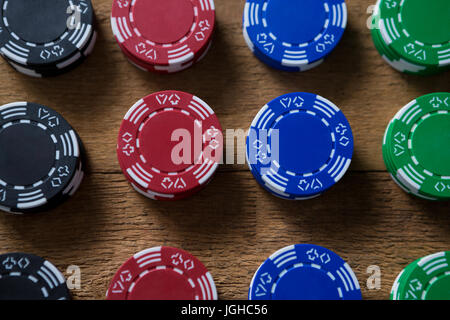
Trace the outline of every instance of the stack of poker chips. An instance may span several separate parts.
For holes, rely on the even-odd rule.
[[[441,252],[429,255],[425,257],[418,259],[407,266],[397,277],[393,285],[390,296],[390,300],[450,300],[450,251],[445,252]]]
[[[38,256],[25,253],[9,253],[0,255],[0,300],[71,300],[70,292],[66,284],[66,280],[62,273],[50,262]]]
[[[277,197],[295,200],[304,200],[316,197],[332,187],[343,177],[350,165],[353,153],[353,134],[349,123],[344,115],[336,105],[321,96],[309,93],[299,92],[283,95],[270,102],[262,108],[252,122],[246,141],[247,160],[251,171],[258,183],[265,189]]]
[[[329,54],[336,48],[342,37],[347,24],[347,8],[344,0],[286,1],[252,0],[247,0],[245,6],[243,17],[243,32],[246,43],[257,58],[271,67],[285,71],[305,71],[320,65]]]
[[[83,156],[82,143],[76,132],[64,118],[55,111],[45,106],[28,102],[14,102],[0,107],[0,210],[15,213],[25,213],[43,211],[57,206],[75,193],[83,180]]]
[[[328,249],[317,245],[307,244],[298,244],[285,247],[272,254],[257,270],[251,282],[248,296],[249,300],[361,300],[362,296],[359,283],[352,269],[340,256]]]
[[[21,73],[35,77],[46,77],[59,75],[75,68],[93,51],[97,35],[94,29],[94,11],[90,0],[48,0],[44,1],[10,0],[0,0],[1,13],[0,26],[0,54],[12,67]]]
[[[200,191],[210,182],[222,159],[223,147],[222,129],[218,119],[213,110],[202,100],[194,95],[178,91],[162,91],[150,95],[138,101],[126,114],[121,126],[118,138],[117,152],[119,163],[124,174],[135,190],[149,198],[157,200],[176,200],[188,197]]]
[[[393,118],[386,129],[383,144],[383,158],[388,171],[396,183],[405,191],[418,197],[430,200],[450,200],[450,142],[449,138],[450,130],[450,93],[432,93],[416,99],[404,106]]]
[[[372,18],[371,33],[376,48],[385,61],[395,69],[409,74],[426,75],[434,74],[450,69],[450,19],[449,14],[450,2],[446,0],[423,1],[419,0],[407,0],[394,2],[389,0],[378,0]]]
[[[112,30],[116,40],[124,54],[131,63],[142,70],[160,73],[175,73],[186,69],[203,58],[210,47],[215,24],[215,9],[213,0],[140,0],[132,1],[114,0],[112,5],[111,22]]]
[[[109,288],[106,294],[106,300],[218,300],[216,286],[210,273],[206,268],[196,257],[181,249],[163,246],[146,249],[134,255],[121,266],[111,281]]]

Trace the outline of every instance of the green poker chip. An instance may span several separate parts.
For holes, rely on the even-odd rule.
[[[450,0],[378,0],[372,18],[372,24],[371,33],[376,49],[387,63],[397,70],[405,73],[421,75],[431,75],[450,69]]]
[[[426,200],[431,200],[435,201],[439,199],[435,198],[429,197],[409,189],[410,188],[406,185],[395,176],[392,172],[396,171],[394,166],[391,162],[389,154],[386,150],[387,149],[386,144],[387,146],[387,138],[391,136],[390,135],[392,128],[392,121],[391,121],[388,126],[385,133],[383,140],[382,150],[383,158],[385,164],[391,177],[396,184],[405,192]]]
[[[400,293],[401,293],[400,289],[403,289],[403,286],[405,282],[405,280],[409,275],[410,273],[417,264],[417,262],[421,259],[418,259],[411,263],[405,268],[400,272],[395,280],[391,290],[390,297],[391,300],[399,300],[400,298]]]
[[[450,93],[433,93],[414,100],[401,109],[390,122],[386,130],[383,142],[383,158],[387,169],[396,183],[406,191],[419,197],[431,200],[450,200]]]
[[[448,0],[382,0],[379,5],[380,19],[380,33],[387,44],[396,52],[407,60],[418,65],[435,66],[445,66],[450,64],[450,5]]]
[[[450,251],[436,253],[419,259],[406,267],[399,275],[395,281],[391,291],[391,300],[450,300]]]

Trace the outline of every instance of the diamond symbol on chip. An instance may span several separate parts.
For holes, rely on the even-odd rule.
[[[183,258],[181,254],[179,253],[177,253],[171,256],[172,262],[172,264],[176,265],[177,267],[178,265],[183,263]]]
[[[209,144],[210,147],[214,150],[215,150],[220,147],[220,143],[215,139],[213,139]]]
[[[316,47],[316,51],[320,53],[324,52],[326,48],[325,44],[321,43],[319,43]]]
[[[190,259],[184,262],[184,267],[186,270],[190,270],[194,268],[194,262]]]
[[[132,139],[132,137],[133,137],[131,133],[127,132],[124,135],[123,133],[122,140],[125,142],[129,143]]]
[[[308,257],[308,259],[311,261],[315,261],[318,257],[319,259],[319,255],[316,249],[313,248],[306,252],[306,253]]]
[[[129,270],[125,270],[121,272],[120,277],[121,281],[124,282],[129,282],[131,281],[133,277],[131,272]]]
[[[30,263],[29,259],[25,257],[21,257],[23,258],[20,258],[18,262],[18,266],[22,269],[25,269]]]
[[[161,185],[166,189],[168,189],[172,187],[173,183],[173,182],[170,177],[165,177],[162,182]]]
[[[135,149],[134,146],[130,145],[131,144],[127,144],[121,149],[123,149],[123,153],[127,155],[128,156],[130,156],[133,152],[134,154]]]
[[[205,34],[202,32],[197,32],[195,35],[195,39],[198,41],[203,41],[205,38]]]
[[[48,60],[46,59],[50,58],[51,54],[50,51],[46,50],[42,50],[40,54],[40,57],[44,60]]]
[[[437,184],[436,182],[435,189],[439,192],[444,192],[446,189],[446,187],[444,183],[442,182],[438,182]]]
[[[0,189],[0,201],[2,201],[2,202],[6,200],[6,190],[4,189]]]
[[[348,137],[344,136],[342,136],[339,140],[340,144],[345,147],[349,145],[350,141],[350,139]]]
[[[56,177],[57,178],[53,178],[51,181],[52,186],[55,188],[61,186],[62,182],[62,180],[60,178]]]
[[[322,253],[324,254],[320,255],[320,259],[323,264],[326,264],[331,261],[331,260],[330,256],[326,253]]]
[[[298,187],[299,189],[304,192],[304,191],[308,190],[310,185],[309,184],[305,179],[301,179],[298,185]]]
[[[7,257],[2,263],[5,268],[5,269],[10,270],[14,267],[17,263],[13,257]]]
[[[253,147],[256,149],[260,149],[263,145],[263,143],[259,140],[255,140],[253,143]]]

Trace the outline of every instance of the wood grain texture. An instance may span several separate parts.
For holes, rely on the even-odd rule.
[[[347,260],[356,273],[366,299],[387,299],[396,274],[408,263],[421,256],[450,248],[450,219],[448,203],[433,203],[413,198],[403,193],[391,180],[382,161],[381,142],[385,126],[399,108],[418,96],[435,91],[449,91],[450,73],[425,78],[400,74],[385,64],[374,48],[366,22],[368,15],[366,11],[371,2],[366,0],[348,0],[349,24],[342,42],[325,63],[309,72],[292,74],[270,69],[254,58],[243,40],[241,26],[244,0],[216,0],[218,26],[212,49],[203,61],[188,71],[169,76],[144,73],[127,62],[115,42],[110,29],[110,0],[93,0],[98,20],[99,39],[93,54],[83,65],[69,74],[50,79],[33,79],[19,74],[2,62],[0,66],[0,103],[28,100],[47,105],[62,113],[78,131],[87,148],[89,168],[81,189],[72,200],[51,212],[30,216],[0,215],[0,243],[2,252],[19,251],[34,253],[46,257],[62,270],[71,265],[80,265],[82,273],[82,288],[73,292],[75,299],[103,299],[110,280],[119,266],[131,255],[144,248],[161,245],[172,245],[192,252],[209,268],[216,282],[221,299],[246,299],[249,283],[258,266],[275,250],[292,243],[315,243],[334,250]],[[116,138],[121,120],[128,109],[142,96],[164,89],[176,89],[196,94],[210,104],[218,115],[224,129],[247,129],[260,107],[272,99],[287,92],[306,91],[317,93],[336,103],[347,116],[353,128],[356,141],[355,157],[350,171],[337,186],[318,199],[302,202],[291,202],[277,199],[261,189],[244,165],[223,165],[211,185],[194,198],[174,203],[152,202],[135,193],[120,172],[115,152]],[[379,265],[382,271],[382,286],[380,290],[369,290],[365,287],[368,265]]]

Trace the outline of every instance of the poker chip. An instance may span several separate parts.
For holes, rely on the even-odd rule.
[[[223,149],[222,129],[218,119],[213,110],[202,99],[187,93],[173,90],[154,93],[140,100],[127,112],[122,123],[118,137],[117,153],[120,166],[126,178],[138,192],[154,200],[178,200],[192,195],[200,191],[210,182],[222,159]]]
[[[393,68],[403,73],[422,75],[431,75],[450,69],[450,3],[446,0],[435,0],[428,2],[417,0],[394,1],[390,0],[378,0],[372,18],[371,34],[376,48],[385,61]]]
[[[405,191],[418,197],[430,200],[450,200],[450,148],[448,136],[450,132],[450,93],[432,93],[413,100],[401,109],[390,122],[386,129],[383,141],[383,158],[387,169],[394,181]]]
[[[136,254],[125,262],[119,269],[112,280],[106,295],[107,300],[218,300],[217,291],[212,276],[201,262],[195,257],[189,253],[180,249],[169,247],[156,247],[144,250]]]
[[[305,71],[320,65],[323,61],[335,48],[342,38],[347,22],[347,8],[344,0],[286,0],[280,1],[258,0],[246,0],[243,17],[243,35],[248,46],[257,58],[271,67],[285,71]]]
[[[202,59],[210,47],[215,24],[215,8],[213,0],[137,0],[133,1],[115,0],[112,5],[111,22],[112,31],[120,48],[129,61],[138,68],[147,71],[162,73],[172,73],[179,72],[188,68]]]
[[[357,279],[354,273],[348,264],[340,257],[335,253],[323,247],[310,244],[298,244],[285,247],[276,252],[267,259],[257,270],[251,282],[248,296],[250,300],[361,300],[362,298],[360,287]]]
[[[397,277],[392,288],[390,296],[391,300],[450,300],[450,251],[432,254],[415,261],[406,267]]]
[[[0,30],[0,55],[16,70],[29,76],[38,77],[46,77],[59,75],[73,69],[83,61],[92,51],[97,37],[94,26],[94,11],[90,0],[46,0],[46,2],[21,0],[0,0],[1,9]]]
[[[268,191],[274,195],[285,199],[300,200],[310,199],[318,196],[333,186],[344,176],[350,165],[353,153],[353,137],[351,127],[344,115],[337,106],[323,97],[310,93],[297,92],[284,95],[273,100],[262,108],[252,122],[246,141],[246,151],[249,167],[256,180]]]
[[[15,213],[24,213],[48,210],[60,204],[77,191],[83,179],[83,150],[82,143],[76,132],[64,118],[55,111],[45,106],[28,102],[16,102],[0,106],[0,168],[0,210]]]
[[[35,255],[23,253],[9,253],[0,255],[0,300],[68,300],[72,298],[66,284],[66,280],[59,270],[50,262],[42,258]]]

